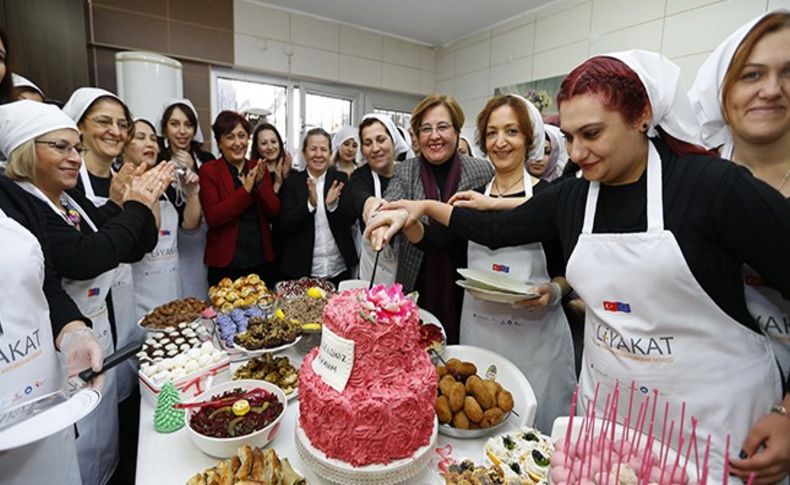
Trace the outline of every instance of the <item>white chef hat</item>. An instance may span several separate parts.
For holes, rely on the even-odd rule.
[[[559,176],[567,163],[568,157],[566,142],[565,137],[560,128],[549,124],[544,125],[546,136],[549,138],[551,147],[551,155],[545,171],[541,178],[550,181]]]
[[[22,100],[0,105],[0,151],[8,156],[17,148],[26,142],[44,134],[61,129],[71,129],[78,132],[75,122],[54,105],[28,100]]]
[[[359,150],[360,142],[358,135],[358,129],[353,126],[343,126],[335,133],[332,139],[332,159],[334,159],[343,143],[351,138],[357,142],[358,149],[355,156],[355,163],[361,162],[361,150]]]
[[[644,86],[651,104],[653,115],[648,131],[648,136],[653,137],[657,136],[656,126],[660,126],[667,133],[677,139],[697,145],[701,145],[699,123],[690,101],[681,83],[680,68],[666,57],[660,54],[644,50],[637,49],[628,51],[605,54],[601,57],[610,57],[620,60],[636,73]]]
[[[524,97],[517,94],[508,94],[506,95],[518,99],[526,104],[533,132],[533,141],[527,154],[527,160],[536,160],[540,159],[544,156],[545,144],[545,131],[542,116],[538,108]]]
[[[413,152],[410,157],[408,153],[411,152],[411,143],[404,138],[404,133],[408,136],[407,130],[400,130],[390,116],[382,113],[371,113],[365,115],[362,119],[363,122],[368,119],[376,119],[384,125],[393,142],[394,157],[397,159],[403,153],[407,153],[406,158],[413,158]]]
[[[69,99],[63,107],[63,112],[71,118],[77,124],[88,109],[98,98],[105,97],[110,97],[116,99],[123,105],[123,102],[117,95],[109,91],[100,88],[88,87],[84,87],[76,89]]]
[[[162,119],[166,110],[171,106],[178,104],[186,105],[190,109],[191,109],[195,117],[198,122],[195,127],[195,134],[193,140],[198,143],[202,144],[204,140],[201,128],[200,127],[198,113],[192,102],[186,98],[170,98],[164,102],[160,113],[155,124],[157,135],[161,137],[165,136],[162,130]]]
[[[722,156],[726,158],[731,155],[732,147],[732,138],[729,126],[723,115],[721,89],[724,78],[737,49],[752,29],[766,16],[777,13],[790,13],[789,9],[779,8],[763,14],[737,29],[715,49],[699,68],[694,82],[688,94],[701,123],[702,144],[707,148],[716,148],[723,145]]]
[[[44,100],[45,98],[44,94],[40,87],[25,77],[15,73],[12,73],[12,81],[14,87],[25,88],[29,88],[36,91]]]

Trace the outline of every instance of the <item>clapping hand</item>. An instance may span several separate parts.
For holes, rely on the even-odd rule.
[[[332,205],[338,201],[344,185],[342,181],[334,180],[328,192],[325,200],[327,208]]]
[[[145,205],[150,209],[156,204],[161,196],[174,178],[175,171],[173,162],[166,162],[160,164],[140,175],[135,174],[127,188],[124,198],[124,202],[131,200],[139,202]]]

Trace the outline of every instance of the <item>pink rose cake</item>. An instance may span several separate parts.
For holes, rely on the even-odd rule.
[[[320,348],[313,349],[304,359],[299,376],[300,425],[312,445],[330,457],[358,466],[388,463],[413,456],[419,448],[428,445],[433,433],[435,414],[434,407],[437,395],[437,375],[428,355],[419,345],[419,313],[415,303],[403,295],[400,284],[387,287],[379,285],[371,289],[354,289],[341,292],[328,301],[323,313],[323,323],[338,336],[355,341],[353,369],[344,391],[340,393],[325,383],[313,370],[311,365]]]

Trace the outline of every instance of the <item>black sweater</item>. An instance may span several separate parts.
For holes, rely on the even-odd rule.
[[[51,260],[51,245],[48,239],[45,221],[45,213],[38,204],[33,203],[27,193],[13,182],[4,176],[0,176],[0,208],[10,217],[30,231],[38,240],[44,256],[45,271],[43,287],[43,291],[49,306],[49,313],[53,336],[56,338],[64,326],[68,323],[75,320],[81,320],[90,326],[91,322],[81,314],[77,306],[61,286],[60,278],[57,274]]]
[[[76,231],[42,201],[35,199],[44,209],[47,234],[52,247],[52,262],[61,276],[76,280],[85,280],[93,278],[116,267],[122,262],[129,263],[138,261],[156,246],[158,233],[153,215],[145,205],[134,201],[125,202],[123,210],[111,201],[99,208],[95,207],[77,188],[66,191],[88,215],[99,230],[95,233],[85,221],[80,224],[80,231]]]
[[[767,285],[780,291],[785,299],[790,297],[790,204],[773,188],[752,176],[747,170],[728,161],[704,156],[690,155],[679,157],[660,140],[653,140],[662,160],[663,200],[665,229],[672,232],[693,275],[707,294],[725,313],[752,330],[760,331],[746,308],[741,268],[745,262],[759,273]],[[574,178],[557,184],[535,195],[531,200],[510,211],[489,213],[460,208],[453,210],[450,226],[453,231],[492,248],[538,241],[560,242],[566,263],[574,248],[582,227],[589,181]],[[621,186],[601,186],[593,229],[594,233],[630,233],[646,231],[646,176],[644,172],[637,182]]]
[[[344,192],[348,192],[342,201],[350,205],[349,209],[359,221],[360,227],[364,232],[364,224],[362,220],[362,214],[365,202],[368,198],[375,195],[375,188],[373,180],[371,167],[367,164],[360,167],[353,172],[348,182],[349,186]],[[390,178],[379,175],[381,186],[381,196],[383,196],[389,184]]]

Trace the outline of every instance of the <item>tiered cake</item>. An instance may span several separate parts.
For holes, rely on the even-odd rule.
[[[323,324],[336,335],[354,342],[353,368],[343,391],[339,392],[314,371],[312,363],[321,349],[315,348],[305,358],[300,372],[299,383],[300,426],[313,447],[323,452],[328,458],[340,460],[356,467],[377,464],[386,464],[413,456],[417,450],[430,444],[434,431],[437,375],[428,355],[419,345],[419,312],[415,303],[403,295],[400,285],[387,286],[379,285],[370,290],[360,289],[347,290],[333,297],[324,309]]]

